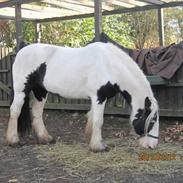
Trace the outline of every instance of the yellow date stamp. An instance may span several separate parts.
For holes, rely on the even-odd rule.
[[[163,152],[162,153],[158,152],[153,153],[141,152],[140,154],[139,152],[138,159],[140,161],[149,161],[153,160],[158,161],[169,161],[176,160],[176,155],[175,153],[171,153]]]

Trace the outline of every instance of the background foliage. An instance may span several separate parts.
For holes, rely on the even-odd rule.
[[[146,48],[159,46],[157,12],[156,10],[149,11],[118,15],[106,16],[103,17],[103,22],[102,26],[105,33],[120,44],[127,47],[132,48]],[[63,45],[74,47],[80,47],[86,44],[94,38],[94,22],[93,18],[89,18],[85,19],[82,19],[66,21],[43,23],[41,25],[41,42],[54,44]],[[181,6],[176,8],[169,8],[164,10],[165,30],[165,43],[166,45],[170,44],[174,42],[180,42],[183,38],[183,9]],[[0,44],[3,45],[12,47],[15,46],[15,28],[14,21],[0,20]],[[34,23],[30,22],[23,22],[23,34],[24,40],[31,43],[35,41],[35,27]]]

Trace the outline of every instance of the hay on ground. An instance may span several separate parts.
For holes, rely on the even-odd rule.
[[[106,144],[111,144],[113,145],[112,149],[108,152],[102,153],[96,153],[90,152],[86,144],[79,143],[67,144],[63,142],[58,142],[54,145],[49,145],[39,146],[37,149],[39,153],[38,158],[47,161],[55,161],[60,163],[64,165],[64,169],[71,175],[76,175],[84,177],[90,174],[100,171],[108,170],[113,171],[131,171],[137,174],[147,173],[162,174],[169,174],[178,172],[183,171],[183,148],[181,144],[179,146],[177,145],[166,143],[160,144],[157,149],[153,150],[145,149],[139,147],[136,140],[132,139],[108,139]]]

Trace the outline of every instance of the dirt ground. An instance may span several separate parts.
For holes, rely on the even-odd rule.
[[[56,144],[44,145],[40,145],[36,144],[36,139],[33,133],[22,139],[22,146],[12,148],[5,144],[4,136],[8,118],[5,114],[0,117],[0,183],[81,183],[125,183],[129,182],[136,183],[149,183],[153,182],[160,183],[183,183],[183,140],[182,142],[183,133],[181,119],[174,119],[170,121],[166,119],[161,119],[161,133],[160,144],[156,150],[145,150],[139,147],[137,141],[137,137],[130,133],[130,127],[128,123],[128,118],[109,116],[105,116],[105,121],[103,131],[103,135],[105,140],[111,149],[109,152],[101,153],[96,153],[90,152],[84,138],[84,129],[86,122],[86,118],[84,113],[78,113],[59,111],[61,112],[54,112],[46,111],[44,114],[44,120],[48,130],[56,139]]]

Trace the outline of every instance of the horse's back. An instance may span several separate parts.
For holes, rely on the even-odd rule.
[[[76,97],[84,98],[88,97],[93,91],[95,91],[105,82],[103,78],[105,78],[106,72],[104,72],[105,68],[101,59],[100,54],[99,48],[98,44],[93,44],[82,48],[61,48],[54,54],[49,62],[47,62],[47,72],[45,76],[44,84],[50,92],[56,93],[60,92],[60,96],[61,95],[65,97],[69,97],[78,98]],[[58,86],[62,86],[62,88],[58,92]],[[101,78],[97,81],[96,78]],[[56,80],[52,78],[57,78]]]
[[[14,75],[18,75],[26,78],[29,74],[37,69],[42,63],[46,63],[46,72],[45,76],[44,83],[50,90],[54,88],[56,89],[51,92],[56,92],[58,86],[62,86],[66,88],[64,93],[68,93],[69,88],[76,90],[83,87],[87,88],[91,88],[88,90],[97,90],[101,85],[105,85],[109,81],[112,83],[118,83],[125,88],[129,88],[134,87],[139,88],[139,83],[143,83],[140,85],[147,85],[143,87],[149,87],[145,77],[142,72],[134,61],[125,53],[114,45],[110,43],[104,43],[96,42],[81,48],[76,48],[62,47],[53,45],[45,44],[34,44],[24,47],[17,55],[14,66]],[[84,92],[81,92],[83,96]]]
[[[94,43],[92,43],[96,45],[90,45],[85,47],[79,48],[75,48],[58,46],[49,44],[37,43],[33,43],[35,44],[31,44],[21,49],[17,54],[15,62],[26,62],[31,61],[31,63],[36,62],[42,62],[44,59],[44,62],[46,62],[56,53],[60,55],[64,55],[62,57],[63,60],[65,58],[63,57],[81,56],[82,56],[82,54],[86,53],[87,56],[87,52],[91,52],[90,49],[94,51],[92,52],[95,53],[98,49],[96,48],[98,48],[97,44]]]

